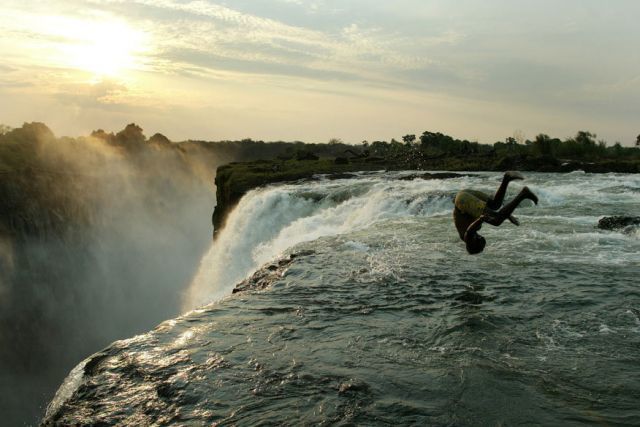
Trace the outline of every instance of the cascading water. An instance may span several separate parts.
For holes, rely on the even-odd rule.
[[[206,257],[184,303],[193,310],[179,318],[167,321],[149,333],[112,344],[74,369],[49,408],[45,421],[64,425],[105,423],[132,425],[168,424],[247,425],[263,424],[434,425],[640,425],[640,287],[640,239],[636,228],[605,232],[594,227],[603,215],[637,215],[640,210],[640,175],[528,174],[525,182],[541,198],[538,207],[526,202],[515,213],[522,225],[484,226],[481,231],[488,243],[482,255],[468,256],[451,220],[452,198],[461,187],[494,192],[501,175],[489,172],[452,180],[401,181],[402,173],[362,174],[353,180],[323,180],[261,188],[246,195],[229,217],[226,225]],[[270,279],[219,301],[200,307],[230,293],[233,285],[260,268],[254,277]],[[524,184],[512,183],[508,199]],[[277,260],[283,252],[299,255]]]
[[[300,184],[278,185],[251,191],[241,201],[231,214],[225,227],[203,260],[199,271],[187,294],[184,307],[190,309],[211,302],[229,294],[234,285],[260,266],[296,244],[317,239],[324,236],[332,236],[367,227],[377,222],[394,218],[417,216],[431,216],[449,214],[452,208],[453,186],[440,180],[428,181],[401,181],[396,176],[374,175],[367,174],[353,180],[326,180],[308,182]]]

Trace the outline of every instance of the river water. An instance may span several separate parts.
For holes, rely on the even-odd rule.
[[[339,180],[326,179],[266,187],[247,194],[232,213],[184,297],[185,316],[164,322],[151,332],[117,342],[74,368],[48,409],[46,421],[64,424],[147,424],[292,425],[306,424],[371,425],[503,425],[526,424],[575,425],[639,425],[640,421],[640,236],[638,229],[603,231],[594,227],[604,215],[640,215],[640,175],[615,174],[527,174],[527,181],[511,183],[508,199],[526,183],[541,199],[537,207],[526,200],[515,213],[522,225],[484,226],[481,231],[488,243],[483,254],[468,256],[451,220],[452,201],[458,189],[471,188],[493,193],[502,175],[488,172],[447,180],[401,180],[409,172],[377,172]],[[230,294],[235,285],[265,265],[255,279],[245,282],[246,291]]]

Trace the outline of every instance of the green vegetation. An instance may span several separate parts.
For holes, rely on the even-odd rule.
[[[504,142],[500,141],[491,145],[455,139],[447,135],[425,131],[416,142],[415,135],[407,135],[403,137],[404,144],[394,140],[389,143],[382,141],[376,141],[370,144],[363,142],[363,146],[374,154],[380,156],[395,158],[403,156],[412,158],[416,161],[430,162],[435,159],[447,157],[455,167],[460,165],[460,161],[453,161],[452,157],[465,163],[470,162],[473,170],[474,157],[482,157],[488,159],[490,165],[498,165],[505,162],[510,158],[517,158],[525,164],[527,159],[542,158],[551,161],[551,168],[558,161],[602,162],[609,160],[637,162],[640,158],[640,151],[634,147],[624,147],[618,142],[611,146],[602,140],[596,140],[596,135],[586,131],[579,131],[575,137],[562,140],[543,134],[538,135],[534,140],[519,141],[513,137],[506,138]],[[535,162],[534,170],[538,168],[540,162]]]
[[[167,172],[157,168],[158,156],[175,159],[178,169],[197,169],[211,180],[217,165],[238,161],[259,161],[250,164],[234,163],[220,167],[217,172],[217,208],[212,220],[216,229],[220,227],[227,213],[249,189],[274,182],[292,181],[318,174],[334,174],[360,170],[435,170],[468,171],[517,169],[532,171],[565,172],[581,169],[587,172],[640,172],[640,134],[634,147],[623,147],[619,142],[610,146],[591,132],[579,131],[574,137],[563,140],[542,134],[529,141],[519,134],[491,145],[459,139],[437,132],[424,131],[419,137],[414,134],[404,135],[400,140],[364,142],[358,145],[348,145],[336,137],[323,144],[306,144],[302,142],[269,142],[250,140],[209,142],[190,140],[176,143],[157,133],[148,139],[140,127],[132,123],[117,133],[95,130],[89,137],[58,138],[42,123],[30,123],[16,129],[0,126],[0,174],[12,177],[13,183],[22,182],[26,194],[34,190],[26,188],[30,182],[42,182],[45,187],[55,181],[57,188],[72,189],[74,180],[69,177],[76,173],[87,173],[108,163],[108,157],[96,154],[96,145],[116,156],[124,156],[128,161],[139,165],[151,181],[168,184]],[[42,188],[42,199],[57,192]],[[6,180],[0,186],[0,192],[8,185]],[[63,206],[69,197],[60,196]],[[78,194],[85,194],[85,189],[78,189]],[[13,212],[19,216],[19,209]]]

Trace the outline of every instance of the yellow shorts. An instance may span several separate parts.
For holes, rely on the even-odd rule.
[[[486,194],[478,191],[470,190],[462,190],[456,195],[455,202],[456,208],[461,211],[461,212],[474,218],[480,217],[484,212],[490,197]]]

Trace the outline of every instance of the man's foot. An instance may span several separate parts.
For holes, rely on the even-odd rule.
[[[521,225],[520,224],[518,219],[512,215],[511,214],[508,218],[511,223],[517,226]]]
[[[520,172],[516,171],[509,171],[505,172],[505,177],[506,177],[510,180],[508,181],[517,180],[522,180],[525,178],[524,177]]]
[[[522,192],[524,196],[524,198],[528,199],[532,201],[537,205],[538,203],[538,198],[526,185],[522,190]]]

